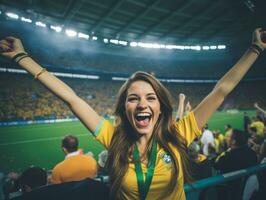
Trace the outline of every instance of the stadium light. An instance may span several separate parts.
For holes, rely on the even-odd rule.
[[[117,44],[118,44],[118,40],[116,39],[110,39],[110,43]]]
[[[118,41],[119,44],[125,46],[127,46],[128,42],[126,41],[120,41],[122,40]]]
[[[59,26],[55,26],[51,25],[50,28],[56,32],[61,32],[62,30],[63,29]]]
[[[189,47],[192,49],[190,50],[195,50],[200,51],[201,50],[201,46],[197,45],[198,46],[193,46]]]
[[[205,50],[209,50],[211,48],[208,46],[203,46],[202,49]]]
[[[92,39],[93,41],[94,39],[94,41],[98,39],[98,37],[97,36],[93,36]]]
[[[10,18],[15,19],[19,19],[19,16],[16,14],[11,12],[7,12],[6,15],[7,16]]]
[[[79,32],[78,35],[78,37],[84,39],[88,40],[89,39],[89,35]]]
[[[77,32],[75,31],[70,29],[66,29],[65,31],[66,35],[70,37],[73,37],[77,36]]]
[[[132,47],[136,47],[137,46],[137,42],[130,42],[130,46]]]
[[[215,45],[209,47],[211,48],[209,49],[213,50],[217,49],[217,46],[213,46]]]
[[[218,45],[218,49],[226,49],[226,46],[224,45]]]
[[[106,38],[104,38],[103,41],[104,43],[108,43],[108,39]]]
[[[22,17],[21,16],[21,21],[29,23],[32,23],[32,20],[28,18]]]
[[[45,28],[46,26],[46,24],[42,22],[38,21],[35,23],[36,25],[37,26]]]

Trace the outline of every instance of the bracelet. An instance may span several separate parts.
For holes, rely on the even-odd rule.
[[[37,79],[40,75],[46,71],[47,71],[46,68],[42,68],[42,70],[35,75],[34,78],[35,79]]]
[[[251,48],[255,50],[260,54],[263,52],[263,49],[256,44],[252,44],[251,47]]]
[[[23,52],[16,54],[12,59],[12,61],[17,63],[16,59],[20,57],[20,56],[24,56],[27,55],[28,57],[28,54],[24,52]]]
[[[259,56],[260,55],[259,51],[251,46],[249,49],[253,52],[257,54]]]
[[[15,62],[18,64],[21,60],[27,57],[29,57],[29,55],[26,55],[19,57]]]

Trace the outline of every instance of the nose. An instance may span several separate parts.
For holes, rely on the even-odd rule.
[[[140,99],[140,100],[137,106],[137,109],[142,110],[146,109],[147,108],[147,104],[145,100],[144,99]]]

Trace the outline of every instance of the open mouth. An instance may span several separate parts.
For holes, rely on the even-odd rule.
[[[135,115],[135,119],[137,127],[142,128],[146,127],[148,126],[152,116],[150,113],[146,113],[142,112],[143,113],[138,113]]]

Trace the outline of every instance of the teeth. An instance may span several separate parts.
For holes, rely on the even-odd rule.
[[[150,117],[152,115],[148,113],[138,113],[137,116],[140,117]]]

